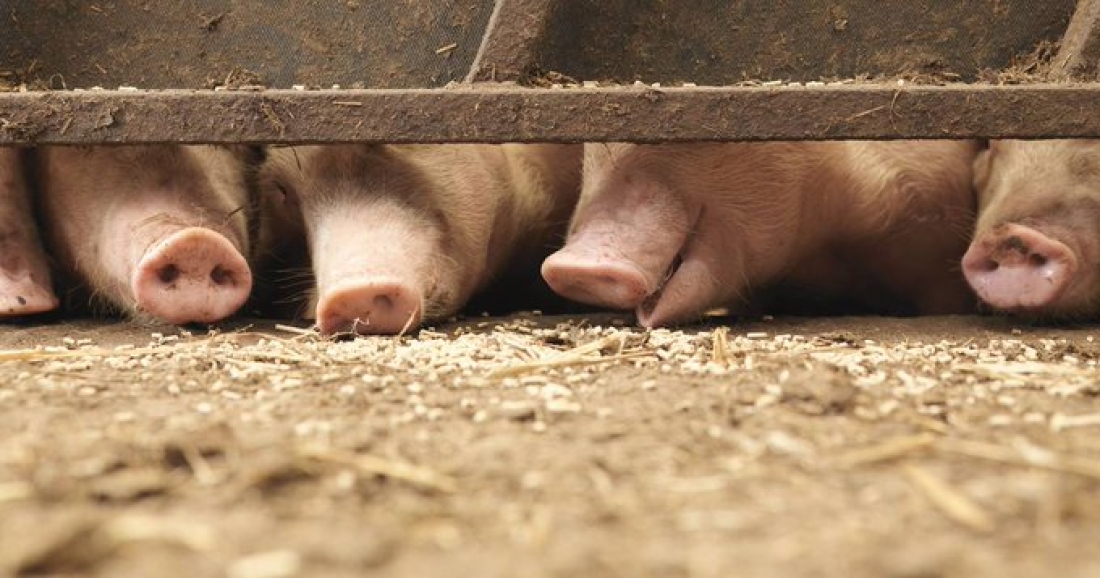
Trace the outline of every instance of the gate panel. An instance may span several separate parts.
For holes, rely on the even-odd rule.
[[[287,89],[294,85],[387,88],[436,87],[464,79],[473,61],[493,6],[493,0],[450,0],[443,2],[412,0],[190,0],[176,1],[118,0],[91,2],[80,0],[15,0],[5,3],[0,25],[0,70],[12,71],[8,82],[24,82],[43,89],[134,86],[147,89],[190,88],[256,84]]]
[[[1005,69],[1016,55],[1032,51],[1041,41],[1058,42],[1077,4],[1072,0],[730,0],[573,0],[562,3],[542,51],[544,69],[558,71],[579,79],[676,83],[686,81],[709,85],[725,85],[743,81],[779,79],[801,81],[862,76],[950,73],[965,81],[975,80],[982,69]]]

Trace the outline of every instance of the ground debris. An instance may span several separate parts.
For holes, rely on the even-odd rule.
[[[905,457],[930,447],[936,440],[934,436],[927,434],[920,434],[889,439],[869,447],[852,450],[834,458],[834,463],[841,467],[850,467],[893,460]]]
[[[1002,321],[971,317],[914,319],[709,319],[704,326],[645,330],[614,319],[518,316],[461,320],[397,337],[323,338],[314,331],[260,322],[203,332],[100,323],[15,328],[0,337],[0,573],[148,575],[152,568],[179,575],[511,575],[520,562],[530,575],[555,575],[578,569],[624,575],[876,575],[898,566],[954,575],[1006,575],[1080,570],[1100,533],[1100,445],[1095,441],[1098,356],[1091,328],[1012,328]],[[1024,542],[1036,565],[1017,567]],[[838,573],[799,571],[835,563]]]
[[[45,523],[25,528],[18,545],[12,540],[0,547],[0,571],[9,570],[15,576],[51,574],[87,573],[129,547],[147,548],[153,545],[197,552],[208,551],[214,547],[214,536],[208,527],[188,520],[132,514],[113,516],[94,515],[88,512],[75,512],[55,517]]]
[[[352,454],[332,448],[318,447],[303,447],[298,449],[301,456],[318,461],[349,466],[366,475],[376,475],[415,486],[424,489],[447,493],[457,492],[456,482],[451,478],[437,473],[425,468],[398,461],[385,459],[376,456]]]
[[[1036,446],[1024,440],[1019,440],[1014,449],[984,442],[963,440],[945,440],[936,446],[938,450],[987,461],[1028,468],[1036,468],[1077,475],[1100,481],[1100,460],[1081,456],[1067,455]]]
[[[301,570],[302,562],[301,555],[297,552],[290,550],[275,550],[245,556],[233,562],[228,568],[226,573],[228,578],[283,578],[298,575]]]
[[[167,472],[161,469],[147,468],[134,468],[121,470],[97,478],[92,481],[88,490],[89,494],[95,499],[111,502],[122,502],[131,501],[168,492],[178,482]]]
[[[781,402],[789,404],[801,411],[813,415],[846,413],[854,408],[859,391],[852,382],[851,378],[832,368],[820,368],[800,369],[783,375]]]
[[[903,471],[913,484],[925,494],[931,502],[953,520],[973,530],[980,532],[991,532],[994,528],[994,524],[987,514],[976,505],[968,498],[942,480],[932,475],[924,469],[912,464],[908,464],[903,467]]]

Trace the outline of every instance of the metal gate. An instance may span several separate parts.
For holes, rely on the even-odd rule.
[[[637,141],[994,137],[1100,137],[1100,46],[1096,31],[1100,0],[797,0],[451,0],[443,3],[412,0],[192,0],[158,3],[141,0],[13,0],[0,17],[0,144],[71,143],[215,143]]]

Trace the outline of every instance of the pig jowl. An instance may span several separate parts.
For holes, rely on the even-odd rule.
[[[314,317],[321,333],[396,334],[457,313],[471,297],[520,259],[542,259],[556,234],[561,234],[579,189],[581,147],[565,145],[418,145],[404,146],[336,145],[272,148],[259,177],[263,197],[280,197],[300,209],[315,282],[305,316]]]
[[[1052,318],[1094,316],[1100,312],[1100,141],[1075,140],[1021,141],[1005,140],[992,142],[975,160],[974,183],[978,195],[979,213],[972,242],[961,263],[967,280],[983,302],[993,310],[1026,316]]]
[[[669,145],[588,144],[585,150],[582,193],[563,248],[543,262],[543,277],[559,294],[585,303],[636,310],[641,325],[654,326],[690,321],[712,308],[727,307],[740,312],[759,301],[769,288],[783,288],[786,293],[827,295],[868,304],[867,310],[895,313],[965,312],[974,301],[957,267],[975,211],[969,171],[978,146],[971,142],[855,142],[741,143]]]
[[[0,147],[0,316],[19,316],[49,311],[58,307],[59,302],[53,289],[49,261],[41,243],[33,212],[31,195],[25,173],[21,149]]]
[[[234,314],[248,299],[252,285],[252,272],[244,256],[249,253],[249,196],[245,178],[245,162],[242,154],[221,146],[40,147],[36,154],[42,212],[50,248],[69,281],[90,293],[93,299],[137,318],[176,324],[216,322]]]

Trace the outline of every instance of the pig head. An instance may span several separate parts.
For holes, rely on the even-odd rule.
[[[974,213],[969,170],[977,145],[966,142],[822,142],[715,143],[664,145],[586,144],[583,189],[565,246],[543,263],[544,278],[559,294],[586,303],[636,311],[642,325],[657,326],[692,320],[715,306],[743,310],[766,288],[787,285],[808,292],[882,304],[882,311],[949,312],[965,310],[971,300],[957,266]]]
[[[253,282],[247,257],[251,248],[250,229],[251,207],[246,180],[245,151],[217,146],[151,146],[41,147],[36,151],[39,197],[48,243],[68,283],[109,307],[139,318],[177,324],[214,322],[232,315],[246,302]]]
[[[975,162],[974,179],[979,201],[979,215],[972,243],[962,262],[967,279],[984,303],[994,310],[1027,316],[1052,318],[1090,316],[1100,311],[1100,141],[1075,140],[1021,141],[992,141]]]
[[[315,283],[306,315],[315,317],[321,333],[394,334],[418,327],[422,322],[444,318],[457,312],[470,298],[517,260],[542,250],[565,221],[579,189],[580,147],[556,145],[338,145],[272,148],[260,176],[264,193],[300,207]]]

